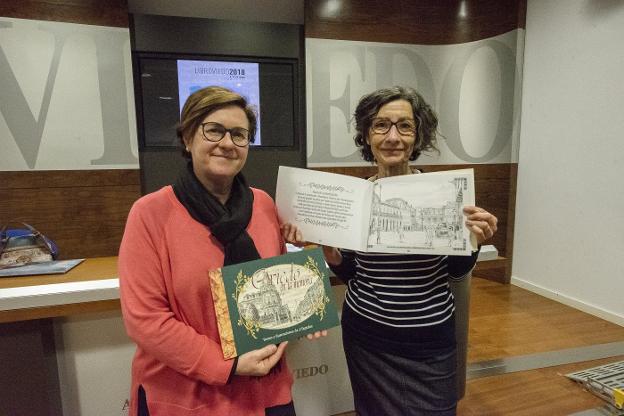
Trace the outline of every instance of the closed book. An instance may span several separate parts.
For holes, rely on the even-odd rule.
[[[269,344],[275,344],[339,325],[339,321],[329,279],[329,273],[321,248],[315,248],[264,259],[226,266],[209,272],[209,276],[224,358],[229,359],[249,351],[261,348]]]

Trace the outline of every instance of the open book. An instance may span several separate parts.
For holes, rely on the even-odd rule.
[[[460,255],[470,255],[476,244],[465,224],[464,205],[475,205],[473,169],[468,169],[397,176],[379,179],[374,182],[349,176],[304,169],[280,166],[277,184],[276,201],[279,214],[283,222],[289,222],[298,226],[305,240],[328,246],[371,252]]]

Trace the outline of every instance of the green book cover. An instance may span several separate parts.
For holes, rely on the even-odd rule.
[[[298,338],[307,334],[340,325],[329,279],[329,274],[321,248],[317,248],[223,267],[209,273],[211,287],[224,357],[228,359],[267,345]]]

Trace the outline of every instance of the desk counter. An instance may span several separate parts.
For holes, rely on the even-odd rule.
[[[65,274],[14,277],[6,278],[0,278],[0,323],[14,322],[45,318],[59,317],[91,312],[99,312],[120,309],[119,284],[117,272],[117,257],[103,257],[99,258],[89,258]],[[495,260],[479,261],[475,270],[486,269],[499,266],[508,260],[498,256]],[[340,284],[337,278],[331,275],[332,285]]]
[[[45,318],[58,317],[90,312],[98,312],[119,309],[119,283],[117,275],[117,257],[100,257],[87,259],[65,274],[27,276],[0,278],[0,323],[13,322]]]

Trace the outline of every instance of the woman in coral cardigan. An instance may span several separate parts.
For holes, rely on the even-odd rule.
[[[193,93],[184,105],[177,131],[188,165],[173,186],[167,186],[138,200],[131,209],[119,253],[119,270],[122,310],[127,333],[138,344],[132,367],[131,415],[171,416],[236,415],[282,416],[295,414],[291,394],[292,377],[284,358],[286,343],[270,345],[229,360],[223,358],[207,272],[225,265],[284,254],[285,247],[273,200],[263,191],[249,187],[240,172],[248,156],[249,143],[253,142],[257,124],[255,113],[242,96],[223,88],[209,87]]]

